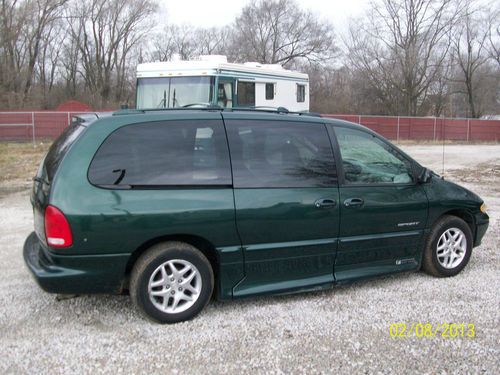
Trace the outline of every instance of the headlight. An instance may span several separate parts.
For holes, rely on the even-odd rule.
[[[480,211],[483,213],[487,213],[487,207],[485,203],[482,203],[480,207]]]

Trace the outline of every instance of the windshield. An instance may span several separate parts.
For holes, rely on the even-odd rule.
[[[136,109],[168,108],[181,107],[193,104],[204,104],[209,105],[212,100],[212,92],[211,87],[213,87],[214,77],[204,76],[196,76],[192,77],[176,77],[170,78],[166,77],[150,78],[139,78],[137,82],[137,100]]]

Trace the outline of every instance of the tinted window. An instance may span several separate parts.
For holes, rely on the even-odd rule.
[[[305,102],[305,85],[303,85],[297,84],[297,102]]]
[[[73,124],[65,129],[63,132],[51,146],[44,160],[44,164],[47,175],[47,181],[50,182],[53,178],[61,161],[71,146],[82,132],[86,128],[82,126],[77,124]]]
[[[238,105],[243,106],[255,106],[255,83],[251,82],[244,82],[238,81],[237,87]]]
[[[395,149],[388,144],[370,134],[358,130],[338,127],[335,131],[339,145],[343,162],[343,166],[346,183],[352,184],[395,183],[410,183],[413,181],[411,171],[410,163]]]
[[[336,173],[332,151],[326,129],[322,124],[296,123],[290,123],[278,121],[267,122],[263,121],[227,121],[227,128],[232,160],[234,187],[304,187],[329,186],[336,183]]]
[[[265,96],[266,100],[273,100],[274,98],[274,84],[272,83],[266,83],[265,86]]]
[[[217,121],[204,121],[171,121],[129,125],[121,128],[112,133],[103,143],[94,157],[89,170],[89,179],[93,184],[106,186],[127,185],[137,186],[158,185],[231,185],[231,177],[227,146],[223,126]]]

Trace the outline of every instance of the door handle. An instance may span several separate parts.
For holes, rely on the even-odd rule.
[[[332,199],[328,198],[322,198],[315,201],[314,204],[317,208],[331,208],[335,206],[336,205],[336,201]]]
[[[344,206],[347,207],[352,207],[361,206],[364,204],[364,200],[361,198],[349,198],[344,201]]]

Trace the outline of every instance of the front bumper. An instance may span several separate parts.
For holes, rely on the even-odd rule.
[[[474,247],[479,246],[481,243],[482,239],[486,232],[488,228],[489,224],[489,216],[486,214],[482,213],[476,216],[476,226],[474,242]]]
[[[67,294],[120,293],[125,276],[126,265],[130,255],[126,254],[98,255],[56,255],[42,246],[34,231],[27,238],[24,244],[23,253],[25,263],[39,285],[43,290],[50,293]]]

